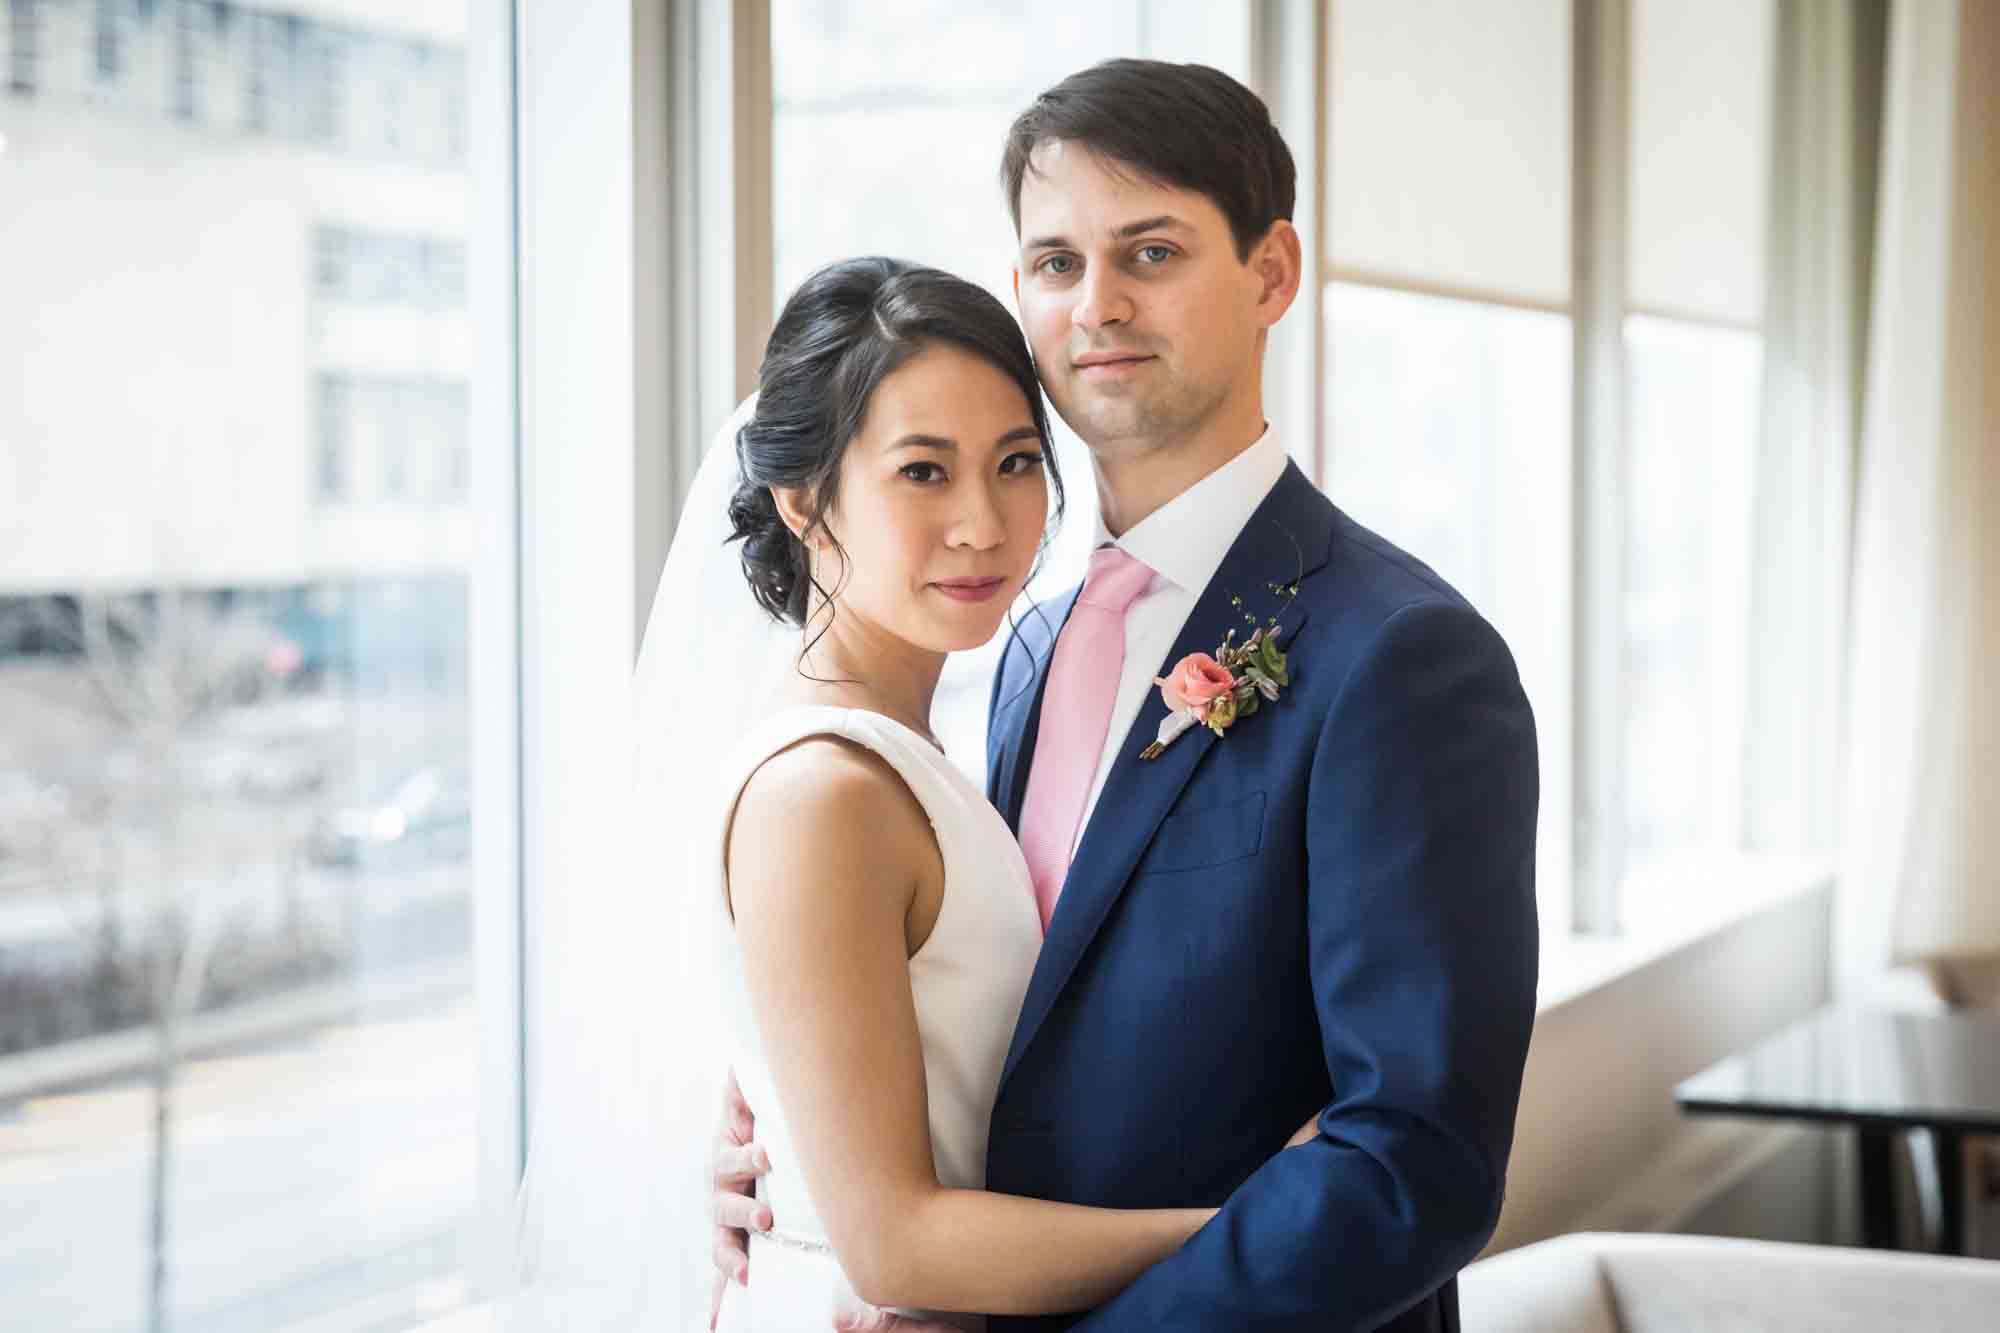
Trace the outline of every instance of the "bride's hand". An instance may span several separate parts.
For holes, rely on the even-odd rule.
[[[1287,1141],[1284,1147],[1287,1149],[1303,1145],[1319,1136],[1318,1123],[1321,1112],[1315,1112]]]
[[[767,1154],[753,1141],[754,1117],[731,1070],[728,1074],[712,1160],[714,1192],[712,1202],[715,1225],[711,1257],[718,1272],[711,1299],[710,1328],[716,1327],[724,1290],[732,1279],[747,1286],[748,1268],[748,1230],[768,1231],[773,1224],[772,1213],[752,1195],[755,1180],[770,1170]]]
[[[865,1303],[856,1303],[843,1307],[837,1311],[832,1324],[832,1329],[854,1333],[959,1333],[952,1325],[911,1319]]]

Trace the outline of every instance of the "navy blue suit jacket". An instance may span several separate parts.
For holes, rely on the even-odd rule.
[[[987,1186],[995,1191],[1116,1208],[1220,1206],[1217,1218],[1107,1304],[1084,1316],[993,1320],[995,1330],[1456,1330],[1455,1273],[1481,1249],[1496,1223],[1534,1008],[1537,954],[1533,867],[1538,778],[1533,720],[1509,652],[1495,631],[1431,570],[1344,516],[1290,465],[1231,548],[1158,673],[1190,651],[1211,652],[1246,613],[1279,615],[1291,686],[1221,738],[1196,727],[1150,762],[1137,757],[1167,710],[1153,691],[1120,750],[1065,881],[1008,1053],[991,1126]],[[990,711],[989,796],[1017,832],[1049,657],[1075,592],[1023,617],[996,676]],[[1318,1138],[1280,1153],[1287,1136],[1317,1112]],[[1298,581],[1288,603],[1270,589]]]

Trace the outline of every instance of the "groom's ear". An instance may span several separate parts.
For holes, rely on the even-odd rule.
[[[1010,271],[1013,294],[1018,315],[1020,307],[1020,269],[1018,259],[1010,267]]]
[[[1289,220],[1280,218],[1275,221],[1252,250],[1248,263],[1260,282],[1258,305],[1262,323],[1268,328],[1281,319],[1296,298],[1302,277],[1303,257],[1302,242],[1296,228]]]

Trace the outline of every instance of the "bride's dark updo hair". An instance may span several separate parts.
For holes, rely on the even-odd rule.
[[[773,617],[803,626],[813,583],[804,542],[785,526],[769,487],[805,489],[812,495],[808,533],[825,530],[824,517],[835,501],[840,464],[879,383],[929,345],[946,342],[988,362],[1019,385],[1041,440],[1059,517],[1064,495],[1039,384],[1027,345],[1011,313],[985,289],[939,270],[891,258],[865,257],[834,263],[816,271],[793,293],[777,320],[761,362],[755,415],[738,430],[736,449],[742,480],[728,507],[733,540],[741,540],[741,565],[758,601]]]

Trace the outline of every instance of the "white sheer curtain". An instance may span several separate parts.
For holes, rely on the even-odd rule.
[[[2000,79],[2000,6],[1981,0],[1899,0],[1892,19],[1878,238],[1852,584],[1844,845],[1837,965],[1841,983],[1851,991],[1897,963],[1972,962],[2000,955],[2000,695],[1988,672],[2000,655]]]

